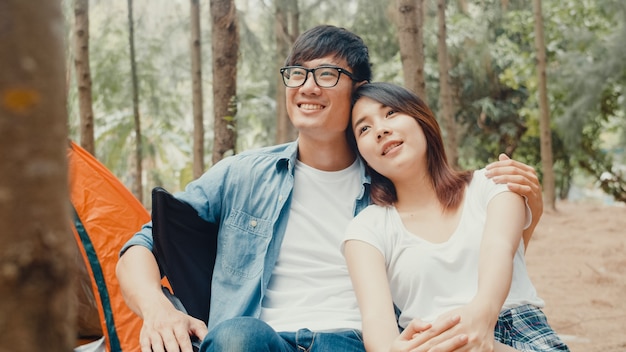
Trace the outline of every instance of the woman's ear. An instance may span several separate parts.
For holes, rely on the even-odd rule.
[[[358,82],[355,84],[355,88],[357,88],[367,83],[369,83],[369,81],[365,80]]]

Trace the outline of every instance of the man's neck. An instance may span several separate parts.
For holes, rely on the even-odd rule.
[[[300,137],[298,141],[298,160],[311,167],[324,171],[337,171],[342,170],[350,166],[356,160],[356,155],[349,146],[346,138],[339,138],[332,140],[315,140],[308,138],[304,138]]]

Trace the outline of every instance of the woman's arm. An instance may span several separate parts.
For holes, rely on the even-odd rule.
[[[480,249],[478,281],[478,291],[473,301],[486,309],[493,318],[492,325],[494,325],[504,302],[509,293],[513,270],[513,259],[519,246],[525,221],[525,205],[523,197],[511,192],[504,192],[495,196],[489,203],[487,209],[487,216]]]
[[[463,351],[490,351],[494,346],[494,327],[496,323],[501,309],[510,289],[513,267],[513,259],[520,242],[525,221],[525,206],[523,198],[515,193],[509,192],[504,192],[495,196],[488,205],[486,222],[481,242],[478,272],[478,290],[473,300],[468,304],[441,315],[433,324],[437,324],[441,321],[457,315],[461,317],[460,323],[449,331],[434,339],[435,343],[444,338],[450,339],[452,335],[465,334],[468,338],[468,343]]]
[[[523,231],[523,236],[525,248],[527,248],[530,240],[543,212],[543,203],[541,186],[538,179],[535,169],[523,163],[511,159],[505,154],[500,154],[499,161],[490,164],[486,166],[487,171],[486,175],[497,183],[502,184],[507,184],[511,191],[526,197],[532,214],[532,221],[529,227]]]
[[[344,253],[362,317],[362,328],[365,347],[368,352],[381,351],[390,351],[390,347],[399,334],[396,318],[386,272],[384,259],[380,251],[368,243],[358,240],[347,240],[344,247]]]
[[[453,352],[469,342],[465,334],[448,334],[443,338],[439,337],[459,323],[459,316],[451,316],[434,324],[427,324],[418,319],[413,320],[400,335],[395,314],[383,256],[376,248],[365,242],[357,240],[349,240],[345,242],[344,252],[362,317],[362,328],[365,347],[367,352],[382,351],[426,351],[435,350],[441,352]]]

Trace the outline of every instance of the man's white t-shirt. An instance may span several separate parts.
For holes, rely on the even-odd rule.
[[[314,331],[361,328],[361,317],[345,260],[340,250],[344,232],[349,222],[353,219],[355,200],[361,191],[359,163],[355,161],[350,167],[340,171],[330,172],[317,170],[297,161],[295,168],[295,176],[291,206],[286,230],[279,256],[263,300],[260,319],[266,322],[277,331],[296,331],[302,328],[307,328]]]
[[[478,261],[488,202],[497,194],[508,191],[507,185],[497,185],[484,175],[484,170],[477,170],[465,194],[460,222],[456,230],[445,243],[431,243],[406,230],[395,208],[372,205],[361,212],[350,224],[346,232],[345,240],[360,240],[371,244],[381,252],[387,265],[387,274],[394,302],[402,312],[399,319],[399,325],[405,327],[414,318],[419,318],[427,322],[433,322],[440,314],[468,303],[474,296],[477,291],[478,277]],[[528,304],[543,308],[544,302],[537,295],[536,291],[530,280],[525,266],[523,242],[521,240],[514,259],[514,270],[511,288],[503,309]],[[530,225],[531,217],[530,210],[527,205],[526,214],[526,226]]]

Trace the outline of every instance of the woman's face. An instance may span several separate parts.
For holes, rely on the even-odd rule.
[[[426,159],[427,143],[422,129],[415,118],[407,114],[394,111],[393,109],[367,97],[362,97],[355,104],[352,111],[352,126],[359,151],[370,167],[393,181],[399,177],[404,177],[408,174],[415,175],[412,171],[426,170]]]

